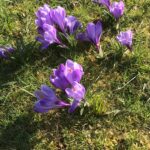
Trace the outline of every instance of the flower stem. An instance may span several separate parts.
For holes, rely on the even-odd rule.
[[[101,59],[104,55],[103,56],[103,51],[100,44],[98,51],[99,53],[100,58],[101,56]]]
[[[117,20],[116,29],[117,31],[119,28],[119,22]]]

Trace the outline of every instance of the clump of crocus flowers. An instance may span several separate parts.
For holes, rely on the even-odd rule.
[[[93,2],[97,3],[97,4],[105,6],[114,17],[117,21],[122,15],[123,15],[125,6],[122,0],[121,0],[118,2],[112,2],[111,4],[110,0],[93,0]]]
[[[37,26],[37,28],[39,35],[37,38],[38,41],[42,43],[42,49],[44,49],[48,47],[48,46],[52,44],[56,44],[62,47],[66,48],[66,46],[62,41],[62,37],[66,37],[64,38],[68,39],[69,35],[74,35],[77,30],[77,29],[81,27],[82,24],[73,16],[67,16],[66,12],[64,8],[59,6],[55,8],[50,8],[49,5],[45,4],[42,8],[41,6],[36,13],[36,17],[35,23]]]
[[[36,13],[36,18],[35,22],[39,35],[37,38],[38,41],[42,43],[42,49],[46,48],[52,44],[56,44],[62,47],[66,48],[66,45],[62,41],[62,36],[69,40],[69,36],[74,36],[78,40],[83,41],[87,41],[93,44],[99,53],[101,51],[100,40],[102,33],[102,25],[101,21],[93,22],[88,23],[85,31],[81,33],[77,33],[77,29],[78,29],[83,25],[73,16],[67,16],[66,12],[64,8],[59,6],[55,8],[51,8],[46,4],[42,7],[40,7]],[[67,96],[67,100],[62,99],[58,97],[54,89],[48,86],[43,84],[39,90],[35,91],[35,97],[38,99],[34,106],[34,109],[36,112],[43,113],[47,112],[52,109],[69,107],[69,113],[73,113],[80,104],[84,99],[86,91],[84,86],[80,83],[84,73],[83,69],[81,65],[73,61],[68,59],[65,64],[60,64],[57,69],[55,68],[50,76],[50,82],[56,89],[60,89]],[[118,2],[110,2],[110,0],[93,0],[93,2],[97,3],[106,7],[113,16],[117,21],[123,15],[125,6],[122,0]],[[116,38],[121,44],[125,46],[132,52],[132,42],[133,34],[131,30],[127,30],[129,31],[119,33]],[[14,50],[10,48],[4,48],[6,49],[0,47],[0,56],[6,56]],[[71,98],[71,103],[70,101]]]
[[[5,59],[9,58],[10,54],[14,52],[14,48],[13,48],[10,46],[0,46],[0,57]]]
[[[79,106],[81,101],[84,99],[85,95],[85,88],[80,82],[83,75],[84,74],[83,69],[81,65],[68,59],[65,64],[60,64],[58,68],[57,69],[53,69],[53,72],[51,76],[50,77],[50,81],[54,87],[60,89],[65,93],[67,97],[72,99],[72,103],[71,104],[62,100],[56,96],[56,93],[51,88],[46,85],[42,85],[41,88],[41,90],[37,90],[35,93],[35,95],[38,101],[35,103],[34,110],[37,112],[44,113],[42,112],[47,112],[52,109],[59,108],[70,107],[69,110],[70,113],[74,112],[78,105]]]

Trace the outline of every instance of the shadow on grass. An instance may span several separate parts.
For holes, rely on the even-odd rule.
[[[53,141],[55,142],[57,147],[59,148],[60,142],[63,146],[64,149],[65,147],[64,138],[63,140],[64,135],[63,130],[67,128],[67,131],[71,132],[71,130],[76,129],[77,131],[81,131],[89,128],[89,125],[94,125],[97,121],[98,120],[94,120],[95,116],[87,114],[82,116],[80,116],[78,110],[74,115],[70,115],[65,111],[54,111],[54,112],[46,114],[38,114],[31,112],[27,112],[29,113],[18,117],[14,122],[9,124],[1,130],[0,141],[0,149],[20,149],[24,150],[33,149],[33,147],[37,144],[41,144],[41,138],[39,138],[37,133],[41,134],[42,138],[44,135],[44,138],[48,138],[49,142]],[[106,117],[99,116],[97,119],[101,121]],[[104,121],[103,121],[103,123],[106,128],[111,126],[106,124],[108,123]],[[40,121],[36,118],[41,118]]]
[[[96,133],[94,132],[98,130],[100,131],[104,129],[109,131],[111,129],[112,131],[118,129],[117,123],[118,124],[122,125],[123,121],[128,121],[129,114],[124,112],[125,113],[120,113],[115,117],[107,115],[94,115],[93,113],[89,113],[89,109],[88,111],[87,108],[82,116],[79,115],[79,111],[78,110],[74,113],[76,114],[71,115],[67,113],[67,110],[57,111],[51,111],[50,113],[44,114],[38,114],[28,111],[28,114],[23,115],[17,118],[14,122],[9,124],[1,131],[0,140],[0,149],[19,149],[23,150],[34,149],[34,146],[38,144],[39,145],[44,144],[42,143],[43,139],[47,139],[49,143],[54,142],[56,147],[59,149],[65,149],[67,144],[66,141],[65,137],[69,137],[72,132],[76,135],[80,134],[80,132],[86,131],[90,130],[91,133]],[[142,125],[141,126],[137,125],[137,121],[135,118],[135,114],[134,116],[131,112],[130,116],[134,119],[126,125],[127,130],[129,130],[132,128],[144,128],[143,122],[138,122]],[[129,146],[125,143],[119,142],[119,147],[122,146],[128,147]],[[121,133],[125,131],[121,130],[121,126],[119,126],[120,130],[117,131]],[[46,147],[47,143],[44,143]],[[67,131],[67,134],[64,132]],[[123,128],[125,127],[123,124]]]
[[[67,59],[74,59],[74,57],[77,57],[84,53],[84,51],[85,45],[83,45],[79,43],[77,46],[77,49],[76,47],[72,47],[69,49],[65,49],[58,47],[55,45],[49,47],[48,49],[41,51],[39,45],[36,41],[31,41],[33,42],[27,43],[25,42],[22,36],[18,37],[20,38],[17,38],[15,43],[16,43],[15,47],[16,47],[14,54],[12,56],[14,57],[11,59],[5,60],[1,60],[0,63],[0,84],[5,84],[3,83],[11,82],[19,73],[20,72],[26,70],[26,67],[23,67],[28,65],[32,67],[33,66],[37,66],[37,70],[38,68],[38,64],[45,66],[49,66],[49,67],[53,68],[57,67],[60,63],[64,63],[66,60]],[[89,46],[91,45],[86,45],[86,49],[89,49]]]
[[[26,115],[18,117],[14,122],[9,124],[1,131],[0,140],[0,148],[3,149],[30,149],[30,145],[29,141],[30,139],[36,131],[36,124],[33,120],[33,114],[29,114],[31,115]]]

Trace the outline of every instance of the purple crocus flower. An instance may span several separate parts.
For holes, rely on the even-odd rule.
[[[81,65],[75,62],[73,62],[73,61],[68,59],[66,62],[65,67],[64,74],[66,78],[69,82],[71,85],[74,81],[79,82],[80,82],[81,79],[83,75],[84,74],[83,69]]]
[[[44,23],[51,25],[53,25],[53,22],[51,18],[51,14],[50,16],[52,9],[48,6],[50,5],[45,4],[42,8],[41,6],[36,13],[37,20],[36,18],[35,23],[38,27],[38,28],[42,29],[43,28],[43,24],[46,24]]]
[[[54,69],[53,71],[53,75],[50,76],[50,82],[57,88],[62,89],[60,90],[65,90],[66,88],[71,87],[71,86],[74,81],[79,82],[80,82],[81,79],[84,73],[83,70],[82,66],[75,62],[72,62],[74,61],[68,59],[65,64],[66,65],[62,64],[57,68],[59,69]]]
[[[72,87],[71,88],[67,88],[65,91],[68,96],[69,97],[74,99],[74,101],[73,101],[69,110],[70,113],[72,113],[76,108],[79,104],[82,99],[84,98],[85,94],[85,90],[84,86],[77,82],[73,82],[72,85]]]
[[[51,14],[51,18],[52,18],[54,23],[58,26],[61,31],[65,33],[65,24],[66,12],[64,8],[59,6],[58,7],[52,10]]]
[[[66,88],[70,86],[70,84],[66,78],[64,74],[65,68],[64,64],[62,64],[57,68],[59,69],[53,69],[53,75],[50,76],[50,82],[57,88],[62,89],[60,90],[65,90]]]
[[[49,45],[54,44],[54,43],[59,45],[63,45],[57,37],[57,31],[55,27],[51,25],[45,24],[44,23],[43,28],[44,32],[42,33],[41,34],[37,39],[38,41],[42,43],[42,49],[44,49],[48,47]]]
[[[132,48],[132,42],[133,34],[131,30],[129,30],[125,32],[119,32],[121,33],[117,36],[117,40],[123,45],[127,46],[127,48],[131,50]]]
[[[102,33],[102,25],[100,21],[99,20],[96,24],[92,23],[88,23],[86,30],[86,31],[85,33],[81,33],[77,35],[77,39],[85,41],[89,41],[93,43],[99,51],[100,41],[100,40]]]
[[[82,26],[82,24],[75,18],[77,17],[71,16],[67,16],[65,19],[66,27],[69,31],[70,34],[73,34],[76,30]]]
[[[14,51],[14,49],[10,46],[0,46],[0,57],[4,58],[8,58],[8,55]]]
[[[46,40],[49,44],[58,43],[56,44],[61,44],[61,43],[57,37],[57,31],[55,27],[51,25],[45,24],[43,26],[44,31],[45,29],[44,36],[45,42]]]
[[[51,88],[46,85],[41,85],[41,90],[37,90],[35,93],[35,95],[38,101],[35,103],[34,108],[35,111],[41,113],[43,113],[47,112],[52,109],[61,108],[66,107],[71,105],[67,103],[66,103],[61,100],[58,99],[55,93]]]
[[[121,2],[114,2],[110,5],[109,9],[111,14],[118,20],[123,14],[124,13],[124,9],[125,5],[124,5],[123,1],[119,1]]]
[[[93,0],[94,3],[98,3],[97,4],[106,6],[108,9],[110,5],[110,0]]]

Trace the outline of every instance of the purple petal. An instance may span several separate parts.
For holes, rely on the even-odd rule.
[[[84,98],[85,94],[85,89],[83,85],[75,81],[75,82],[72,83],[72,87],[71,88],[67,88],[65,91],[68,96],[69,97],[74,99],[78,101],[80,101]]]
[[[39,90],[35,91],[35,95],[38,100],[42,100],[43,99],[51,101],[55,101],[57,99],[56,96],[55,92],[49,87],[46,85],[41,85],[41,90]]]
[[[50,109],[49,107],[41,106],[41,105],[40,101],[37,101],[34,106],[34,110],[35,112],[44,113],[48,112]]]
[[[56,99],[56,95],[54,91],[46,85],[41,85],[41,90],[45,95],[45,96],[49,97],[50,96],[49,100],[50,99],[53,99],[51,100]]]
[[[46,23],[50,25],[53,25],[53,22],[50,15],[52,10],[53,9],[49,8],[49,7],[46,3],[44,6],[39,8],[37,12],[35,13],[37,18],[35,21],[35,23],[38,27],[42,27],[43,24]]]
[[[133,34],[131,30],[129,30],[125,32],[120,32],[120,34],[116,37],[117,39],[121,44],[126,46],[130,49],[131,49],[132,43]]]
[[[53,71],[53,75],[50,76],[50,80],[53,85],[57,88],[59,88],[63,90],[65,90],[68,86],[69,88],[70,84],[67,80],[64,74],[65,68],[66,67],[62,64],[57,68],[59,69],[54,69]]]
[[[57,105],[56,107],[55,102],[58,100],[52,101],[51,101],[47,99],[43,99],[39,100],[35,103],[34,108],[35,111],[38,112],[45,113],[43,112],[48,112],[49,110],[57,108]]]
[[[51,33],[47,32],[44,33],[44,38],[46,42],[48,42],[49,44],[52,44],[55,43],[55,35],[51,32]],[[51,34],[52,33],[52,34]]]
[[[87,35],[87,33],[81,33],[77,34],[77,38],[76,36],[77,40],[86,41],[90,41]]]
[[[3,48],[0,48],[0,57],[7,58],[5,51]]]
[[[73,103],[72,103],[70,108],[69,109],[69,113],[73,113],[78,106],[80,102],[75,100],[74,99]]]
[[[96,33],[95,28],[95,24],[93,23],[88,23],[86,31],[89,39],[90,39],[90,41],[94,43],[95,45],[96,43],[96,36],[95,38]]]
[[[10,54],[14,52],[14,48],[13,48],[10,46],[0,46],[0,57],[5,58],[5,59],[9,57]]]
[[[45,97],[45,95],[43,94],[44,93],[39,90],[38,90],[34,92],[35,97],[39,100],[46,98]]]
[[[51,44],[55,43],[60,44],[60,42],[57,37],[57,32],[55,28],[56,27],[54,27],[50,25],[45,24],[44,27],[46,29],[47,29],[44,34],[44,40],[48,42],[50,44]]]
[[[69,85],[67,81],[66,80],[65,78],[63,81],[63,79],[56,77],[50,76],[50,82],[57,88],[62,89],[60,90],[65,90]]]
[[[96,40],[97,45],[100,41],[101,36],[102,32],[102,25],[100,21],[99,20],[96,24],[95,28],[96,32],[95,30],[96,36],[95,34]]]
[[[36,40],[40,42],[41,44],[42,42],[42,47],[40,48],[44,49],[48,48],[49,44],[50,46],[49,42],[45,41],[42,37],[36,37]]]
[[[110,5],[109,9],[111,14],[114,15],[115,18],[118,19],[122,16],[124,12],[124,8],[125,6],[123,2],[124,1],[119,1],[121,2],[114,2]]]
[[[53,21],[57,26],[58,24],[58,27],[62,30],[60,31],[65,32],[65,21],[66,13],[65,9],[59,6],[55,9],[54,8],[51,14],[51,18],[52,16]]]
[[[82,26],[82,24],[75,18],[77,17],[72,16],[68,16],[67,18],[66,16],[65,22],[66,26],[69,30],[70,34],[73,34],[76,30]]]
[[[71,105],[69,104],[59,100],[54,101],[56,102],[51,102],[47,100],[40,100],[36,102],[34,106],[34,111],[41,113],[45,113],[49,111],[50,110],[54,109],[67,107]]]
[[[93,23],[89,23],[87,26],[86,32],[87,32],[88,37],[92,43],[96,45],[96,46],[99,45],[100,39],[102,32],[102,25],[100,21],[99,21],[95,24]]]
[[[65,67],[67,66],[68,68],[72,68],[73,70],[74,66],[74,62],[72,60],[68,59],[66,62]]]
[[[110,5],[110,0],[93,0],[94,3],[98,3],[97,4],[106,6],[108,9]]]
[[[62,108],[68,106],[69,106],[71,105],[60,100],[56,97],[56,95],[53,90],[46,85],[42,85],[41,87],[41,91],[39,90],[38,89],[35,93],[36,98],[37,96],[38,101],[35,103],[34,108],[35,111],[38,112],[42,113],[47,112],[52,109],[58,108]]]
[[[110,0],[101,0],[101,4],[107,7],[108,9],[110,5]]]
[[[64,74],[66,78],[69,82],[71,84],[75,81],[79,82],[81,79],[84,73],[83,70],[84,69],[80,66],[82,65],[77,64],[77,63],[70,60],[67,60],[65,65],[65,69]]]

